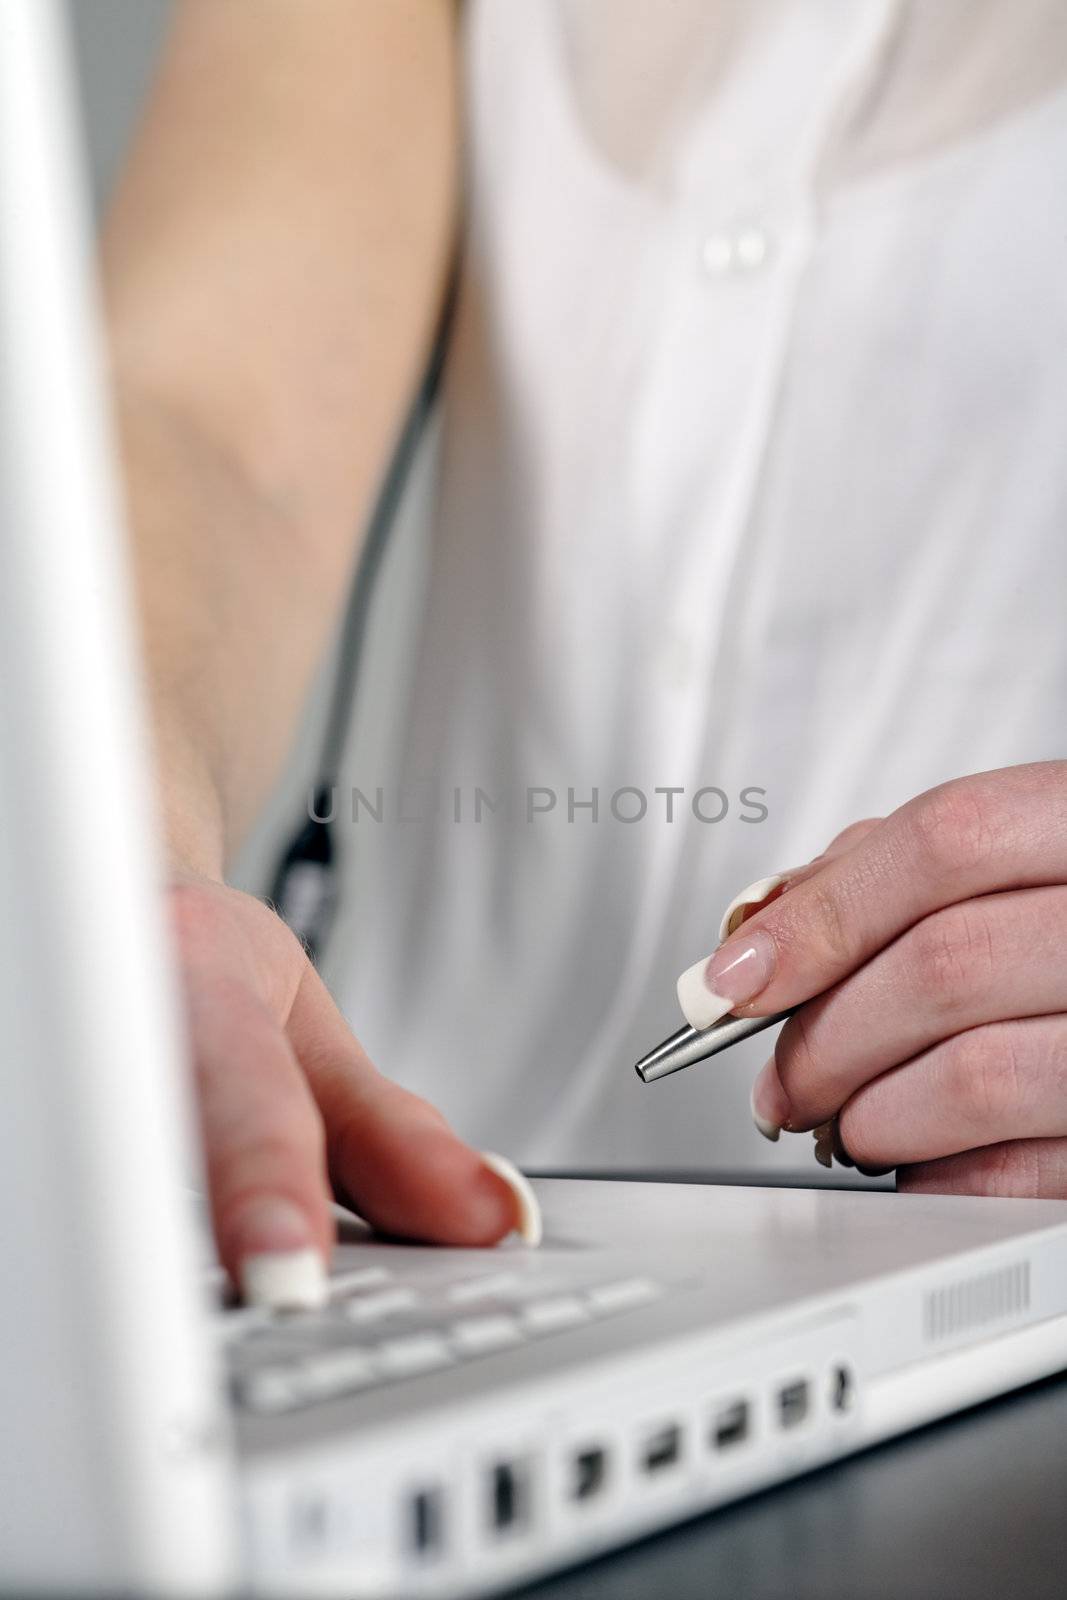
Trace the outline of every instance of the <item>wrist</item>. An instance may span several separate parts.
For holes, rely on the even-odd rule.
[[[226,849],[225,813],[219,786],[212,775],[208,764],[191,743],[172,730],[168,733],[157,731],[158,806],[165,864],[169,877],[180,879],[191,876],[222,882],[224,877]]]

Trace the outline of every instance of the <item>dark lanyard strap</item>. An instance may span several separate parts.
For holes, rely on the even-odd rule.
[[[312,961],[319,962],[335,918],[338,898],[336,845],[332,829],[332,793],[340,775],[382,562],[415,461],[438,396],[454,314],[459,267],[453,267],[437,335],[419,387],[392,456],[370,520],[350,592],[341,631],[337,664],[312,792],[312,804],[277,860],[267,898],[304,944]]]

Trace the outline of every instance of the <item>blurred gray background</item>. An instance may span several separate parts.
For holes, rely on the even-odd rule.
[[[103,203],[120,162],[166,28],[170,5],[169,0],[67,0],[80,72],[94,196],[99,207]]]
[[[429,510],[435,481],[436,437],[432,429],[417,462],[380,576],[361,684],[374,683],[374,693],[359,693],[353,708],[346,774],[359,770],[385,774],[391,771],[414,664],[413,640],[422,598]],[[93,195],[98,213],[102,212],[121,165],[166,32],[172,0],[64,0],[71,21]],[[305,814],[309,787],[314,779],[333,662],[331,653],[323,668],[296,737],[292,757],[259,824],[230,873],[231,881],[256,893],[267,889],[277,856]],[[342,862],[342,891],[348,902],[360,892],[360,861],[351,851]],[[331,950],[331,963],[344,960],[344,951]]]

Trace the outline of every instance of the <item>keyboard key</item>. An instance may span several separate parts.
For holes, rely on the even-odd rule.
[[[524,1309],[521,1315],[522,1324],[527,1332],[535,1334],[552,1332],[577,1325],[588,1320],[588,1312],[577,1296],[562,1296],[533,1303]]]
[[[521,1330],[516,1320],[508,1315],[464,1318],[452,1324],[451,1333],[454,1344],[461,1353],[467,1355],[479,1355],[508,1347],[521,1341]]]
[[[376,1381],[379,1374],[373,1361],[364,1351],[356,1349],[344,1349],[321,1353],[302,1362],[299,1369],[299,1381],[308,1400],[329,1399],[368,1386]]]
[[[451,1350],[444,1340],[432,1334],[415,1334],[384,1341],[375,1347],[375,1355],[384,1373],[392,1377],[407,1376],[451,1364],[453,1358]]]
[[[241,1402],[250,1410],[259,1414],[277,1414],[291,1410],[304,1403],[304,1395],[297,1370],[291,1367],[265,1367],[244,1375],[238,1383],[238,1395]]]
[[[636,1308],[650,1303],[661,1296],[662,1290],[658,1284],[648,1279],[635,1277],[597,1286],[587,1292],[587,1302],[595,1314],[609,1314]]]
[[[380,1266],[374,1266],[346,1271],[340,1271],[329,1280],[329,1291],[331,1298],[335,1299],[370,1288],[377,1288],[389,1282],[392,1276],[388,1269]]]
[[[411,1288],[395,1287],[381,1290],[375,1293],[359,1296],[341,1302],[341,1308],[346,1316],[354,1322],[363,1325],[374,1323],[392,1316],[414,1311],[421,1304],[421,1297]]]
[[[453,1304],[466,1304],[492,1298],[508,1298],[521,1290],[521,1281],[515,1273],[496,1273],[462,1281],[453,1285],[448,1289],[446,1298]]]

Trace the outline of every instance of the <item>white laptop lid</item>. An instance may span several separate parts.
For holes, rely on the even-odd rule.
[[[0,1579],[5,1587],[206,1592],[225,1576],[230,1556],[227,1442],[196,1280],[188,1179],[195,1167],[157,896],[135,666],[90,296],[92,259],[72,111],[72,81],[60,13],[52,0],[3,0],[0,13],[0,1033],[5,1054],[0,1113],[0,1258],[5,1304],[0,1326]]]

